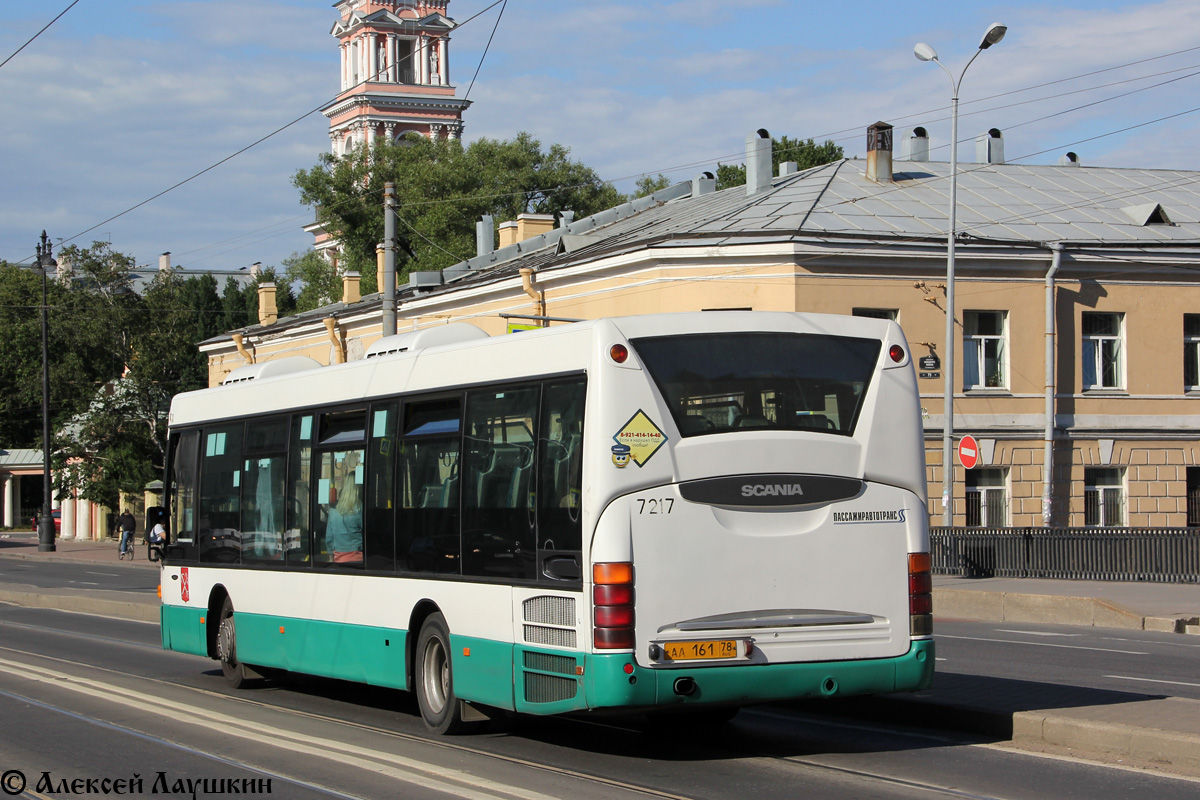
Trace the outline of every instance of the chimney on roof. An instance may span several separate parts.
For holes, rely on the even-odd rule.
[[[770,187],[771,183],[773,162],[771,137],[767,129],[761,129],[746,137],[746,196],[752,196]]]
[[[258,285],[258,319],[260,325],[272,325],[278,320],[278,313],[276,301],[276,285],[270,281]]]
[[[490,215],[482,215],[476,225],[476,243],[477,257],[482,257],[495,251],[495,226],[493,217]]]
[[[560,212],[559,225],[558,227],[565,229],[573,222],[575,214],[574,210],[564,210]]]
[[[783,177],[789,175],[797,173],[799,170],[797,161],[788,161],[786,162],[781,162],[779,166],[779,177]]]
[[[350,271],[343,274],[343,291],[342,300],[343,304],[350,304],[359,302],[361,300],[360,281],[360,273],[356,271]]]
[[[1061,166],[1072,166],[1077,167],[1081,165],[1078,155],[1073,152],[1068,152],[1059,158],[1058,165]]]
[[[867,133],[867,157],[866,176],[868,180],[879,183],[892,183],[892,144],[893,126],[885,122],[880,121],[869,127]]]
[[[500,224],[499,237],[499,244],[502,248],[547,232],[552,231],[554,224],[553,215],[543,214],[526,214],[519,214],[516,221],[507,221]]]
[[[716,179],[712,172],[705,171],[692,180],[692,197],[698,197],[715,191],[716,187]]]
[[[907,160],[911,162],[927,162],[929,159],[929,137],[926,129],[922,127],[916,127],[912,131],[910,136],[905,140]]]
[[[252,277],[257,278],[262,272],[262,266],[261,262],[254,262],[250,267],[250,273]]]
[[[976,140],[976,161],[980,163],[995,164],[1005,164],[1002,132],[998,129],[992,128],[987,132],[978,136]]]
[[[171,254],[169,251],[161,254],[158,261],[158,268],[160,272],[169,272],[171,269]]]

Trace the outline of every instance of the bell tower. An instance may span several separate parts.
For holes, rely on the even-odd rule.
[[[462,113],[471,102],[456,98],[450,79],[450,33],[457,24],[445,14],[450,0],[341,0],[334,5],[341,16],[330,32],[340,40],[340,95],[322,110],[330,121],[330,135],[333,155],[342,156],[365,142],[372,146],[379,137],[393,140],[405,133],[416,132],[431,138],[462,138]]]

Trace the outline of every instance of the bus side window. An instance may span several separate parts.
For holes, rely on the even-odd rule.
[[[398,405],[396,400],[372,404],[368,434],[367,477],[364,529],[365,533],[365,565],[368,570],[389,571],[395,570],[395,545],[396,485],[395,476]]]
[[[536,549],[535,514],[532,502],[535,444],[533,433],[541,388],[537,385],[478,390],[468,394],[465,421],[465,442],[463,488],[463,575],[525,579],[534,578]]]
[[[196,558],[195,519],[197,485],[197,450],[200,438],[200,431],[188,431],[173,437],[171,452],[170,478],[171,482],[171,513],[170,522],[171,542],[183,550],[174,557],[188,560]]]
[[[241,516],[240,499],[242,472],[242,446],[244,423],[205,428],[201,448],[200,505],[204,515],[198,520],[198,538],[199,560],[222,563],[239,563],[241,559]]]
[[[582,487],[582,436],[586,382],[583,378],[567,382],[545,385],[539,437],[538,504],[539,578],[560,579],[578,580],[580,576],[571,570],[581,568],[582,529],[580,516]]]
[[[283,559],[285,508],[287,429],[288,418],[282,417],[263,421],[252,421],[248,424],[244,450],[244,464],[242,486],[242,562],[282,563]]]
[[[404,409],[403,436],[400,455],[399,506],[397,513],[395,543],[396,570],[400,572],[460,574],[461,541],[459,528],[461,397],[455,397],[407,403]]]
[[[286,563],[293,567],[310,566],[311,543],[310,508],[311,498],[312,470],[313,415],[297,415],[292,418],[289,453],[288,485],[286,507],[286,526],[284,534],[284,547]]]

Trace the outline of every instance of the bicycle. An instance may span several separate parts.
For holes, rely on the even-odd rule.
[[[118,540],[119,544],[118,555],[119,560],[124,560],[127,558],[132,561],[135,555],[135,548],[133,531],[122,531],[119,536]]]

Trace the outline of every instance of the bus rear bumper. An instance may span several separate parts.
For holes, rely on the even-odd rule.
[[[775,701],[888,693],[927,689],[932,684],[935,646],[932,640],[914,640],[907,654],[893,658],[844,661],[755,665],[699,666],[692,668],[651,669],[635,665],[630,654],[588,655],[584,673],[586,707],[593,710],[608,708],[647,708],[710,704],[741,705]]]

